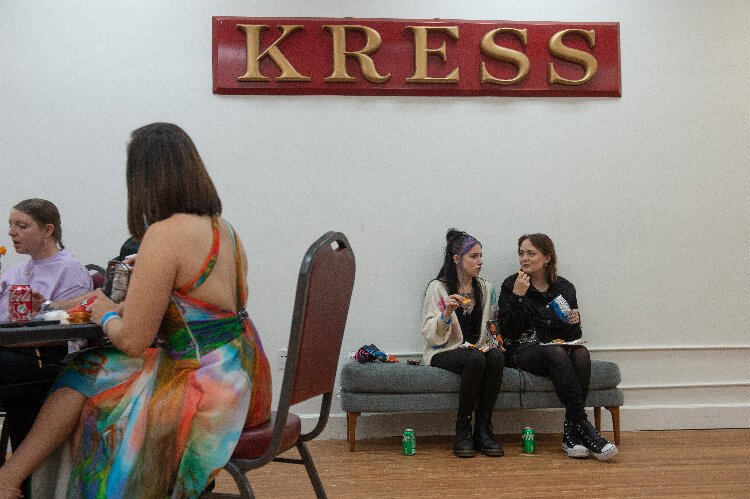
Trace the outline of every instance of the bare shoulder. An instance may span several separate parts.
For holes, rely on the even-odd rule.
[[[193,234],[196,229],[210,225],[210,220],[205,217],[195,215],[179,213],[151,225],[146,232],[144,239],[145,240],[147,235],[156,238],[168,238],[172,240],[188,235]]]
[[[139,251],[139,255],[146,253],[153,253],[161,255],[173,255],[180,252],[180,250],[185,248],[185,245],[193,241],[196,233],[201,233],[201,228],[206,227],[210,227],[210,221],[206,219],[195,215],[181,214],[176,214],[168,218],[155,223],[149,226],[143,238]]]

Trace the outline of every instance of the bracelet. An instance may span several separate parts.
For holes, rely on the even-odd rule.
[[[119,315],[115,315],[107,318],[107,320],[103,323],[102,327],[102,331],[104,335],[106,338],[110,338],[108,333],[106,330],[107,325],[115,319],[122,320],[122,319]]]
[[[450,325],[452,321],[453,320],[449,319],[446,320],[442,312],[440,315],[440,318],[445,324]]]
[[[119,316],[116,312],[112,311],[108,311],[110,312],[105,313],[100,320],[99,323],[102,329],[104,329],[105,325],[110,321],[116,318],[119,318]]]

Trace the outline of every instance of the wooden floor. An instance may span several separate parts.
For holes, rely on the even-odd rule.
[[[553,497],[750,497],[750,429],[738,430],[707,430],[622,432],[620,452],[611,462],[601,463],[592,458],[576,460],[567,457],[560,448],[561,434],[537,435],[537,452],[531,456],[521,453],[520,436],[506,435],[500,436],[507,455],[501,458],[478,457],[462,460],[451,455],[451,437],[417,437],[417,455],[402,456],[400,438],[375,439],[358,441],[356,452],[350,454],[346,441],[313,441],[310,448],[329,498],[364,498]],[[294,498],[315,497],[302,465],[272,463],[261,469],[249,472],[248,476],[258,498]],[[228,493],[237,492],[230,476],[223,471],[218,477],[215,492]],[[297,457],[296,451],[290,452],[289,457]]]

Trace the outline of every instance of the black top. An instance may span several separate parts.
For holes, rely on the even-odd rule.
[[[130,237],[122,244],[120,251],[120,253],[116,260],[121,261],[125,259],[126,257],[137,253],[140,245],[140,241],[137,241]]]
[[[482,324],[482,304],[475,301],[475,303],[471,313],[465,315],[463,307],[459,307],[456,312],[463,336],[464,341],[474,344],[478,342],[480,337]]]
[[[517,339],[523,331],[534,330],[540,342],[548,342],[557,339],[569,341],[581,338],[582,334],[580,322],[574,325],[566,323],[559,319],[549,304],[555,298],[560,294],[567,301],[571,309],[578,309],[575,287],[568,281],[560,276],[543,294],[531,285],[525,296],[519,297],[512,292],[518,274],[513,274],[503,282],[498,303],[498,318],[500,331],[504,338]]]

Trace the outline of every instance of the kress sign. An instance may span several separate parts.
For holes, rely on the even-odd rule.
[[[398,95],[597,96],[620,97],[619,23],[572,23],[432,20],[213,17],[213,91],[219,94],[327,94],[350,95]]]

